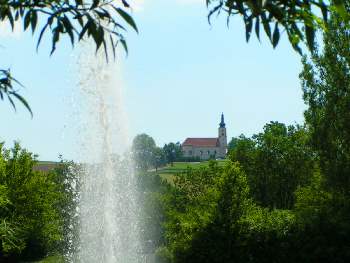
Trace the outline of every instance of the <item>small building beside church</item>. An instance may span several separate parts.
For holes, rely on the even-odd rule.
[[[224,120],[224,116],[222,113],[221,117],[221,121],[219,125],[218,132],[218,137],[214,138],[187,138],[182,144],[183,156],[187,158],[199,158],[202,160],[221,158],[225,158],[227,153],[227,137],[225,124]]]

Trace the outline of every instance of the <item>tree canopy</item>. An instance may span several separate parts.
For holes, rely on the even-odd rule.
[[[286,33],[293,48],[301,54],[302,50],[299,43],[304,42],[312,52],[315,48],[315,33],[317,29],[326,30],[328,18],[331,11],[336,11],[348,24],[350,16],[346,9],[345,5],[347,1],[343,0],[325,1],[321,0],[317,1],[309,0],[259,0],[255,1],[249,0],[206,0],[208,6],[211,10],[208,17],[210,19],[215,14],[219,14],[223,11],[227,16],[227,23],[229,23],[231,16],[237,15],[241,16],[245,27],[246,35],[246,41],[248,42],[254,30],[257,37],[260,41],[260,28],[262,26],[268,38],[274,47],[276,47],[280,39],[282,29]]]

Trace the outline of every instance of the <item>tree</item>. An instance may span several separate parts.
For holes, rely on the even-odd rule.
[[[276,47],[280,38],[280,27],[287,33],[291,46],[301,54],[302,52],[299,46],[300,42],[305,42],[312,52],[315,47],[315,31],[319,28],[325,29],[330,10],[335,10],[345,21],[349,22],[350,15],[345,8],[346,0],[337,0],[328,2],[322,1],[302,0],[298,1],[290,0],[259,0],[255,1],[249,0],[240,1],[236,0],[206,0],[207,4],[211,9],[208,16],[209,22],[212,15],[218,14],[223,10],[227,15],[227,23],[229,23],[230,17],[236,15],[241,15],[246,30],[246,40],[248,43],[254,26],[254,28],[257,38],[260,39],[260,28],[262,23],[264,31],[274,47]]]
[[[153,151],[153,156],[154,154],[153,161],[153,168],[154,166],[156,170],[156,172],[158,168],[166,164],[166,158],[163,149],[159,148],[160,147],[155,147]]]
[[[36,156],[22,148],[17,142],[11,150],[5,149],[0,143],[0,188],[1,192],[0,197],[0,261],[7,257],[19,256],[23,258],[32,259],[42,256],[57,249],[63,237],[62,228],[62,222],[59,211],[58,205],[62,197],[59,186],[56,182],[54,173],[44,174],[33,170],[33,167],[36,162]]]
[[[154,139],[150,136],[146,134],[138,134],[134,139],[132,145],[132,152],[136,165],[137,168],[142,171],[146,171],[150,168],[152,167],[155,162],[155,157],[154,152],[155,154],[156,145]]]
[[[298,126],[287,126],[281,123],[276,122],[272,122],[264,126],[264,132],[253,136],[251,139],[243,136],[239,137],[236,143],[236,147],[230,152],[230,159],[239,162],[247,175],[252,194],[258,203],[272,208],[276,208],[289,209],[293,207],[294,201],[294,191],[300,186],[307,184],[313,172],[315,163],[314,160],[314,153],[307,144],[308,140],[308,132],[304,127]]]
[[[173,164],[173,162],[181,157],[182,157],[182,152],[180,143],[178,141],[176,144],[171,142],[172,143],[166,144],[162,147],[167,161],[167,163],[171,163],[172,166]]]
[[[228,152],[229,152],[235,148],[239,139],[237,137],[233,137],[228,144]]]
[[[320,167],[323,174],[325,175],[328,186],[335,191],[348,195],[350,188],[350,113],[349,109],[350,101],[350,25],[344,21],[337,13],[332,14],[328,25],[329,30],[324,33],[323,42],[323,51],[318,51],[311,55],[308,60],[305,56],[303,60],[304,67],[300,76],[302,83],[304,94],[304,100],[309,107],[305,112],[305,119],[311,134],[311,141],[320,158]]]
[[[1,1],[0,6],[0,21],[9,21],[12,31],[16,25],[15,21],[23,21],[25,31],[31,30],[34,33],[40,29],[37,45],[37,50],[43,37],[47,33],[51,34],[52,44],[51,55],[55,52],[57,44],[62,36],[68,36],[73,46],[78,42],[85,38],[92,38],[96,45],[96,50],[103,46],[108,61],[108,45],[115,56],[115,50],[118,44],[122,45],[127,53],[127,45],[123,34],[126,29],[123,22],[137,31],[137,27],[133,19],[127,11],[131,8],[126,0],[111,1],[105,0],[44,0],[12,0],[8,1]],[[7,98],[15,110],[16,108],[14,98],[19,100],[32,114],[31,108],[24,98],[18,93],[17,88],[23,85],[11,76],[10,70],[0,69],[0,100]]]

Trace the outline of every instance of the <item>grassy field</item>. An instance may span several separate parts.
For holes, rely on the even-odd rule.
[[[64,257],[60,255],[50,255],[52,256],[47,256],[47,257],[43,259],[38,261],[22,262],[20,263],[64,263],[65,261],[64,262]]]
[[[64,263],[64,258],[61,256],[50,256],[40,261],[36,262],[37,263]]]
[[[159,175],[168,182],[172,184],[175,177],[180,174],[186,171],[187,168],[198,169],[202,167],[207,167],[209,163],[209,161],[204,161],[202,162],[174,162],[172,167],[170,164],[165,167],[158,169],[157,174]],[[218,162],[219,166],[224,166],[226,161],[227,160],[220,160],[216,162]]]

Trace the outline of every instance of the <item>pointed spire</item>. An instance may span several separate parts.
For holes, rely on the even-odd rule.
[[[219,125],[220,125],[220,128],[225,128],[224,115],[222,112],[221,117],[221,121]]]

